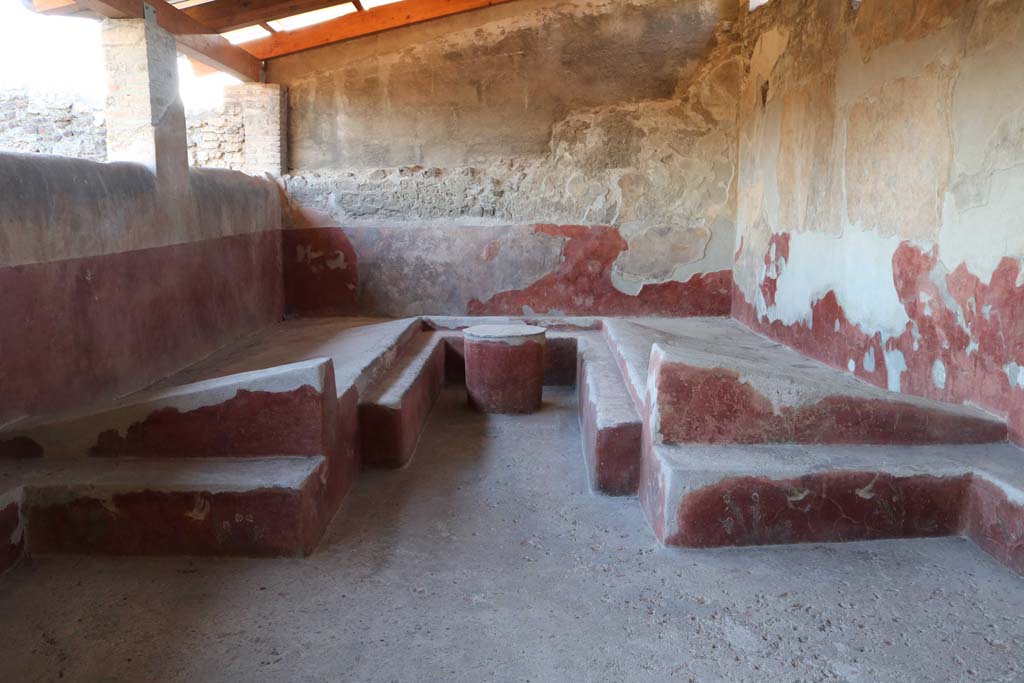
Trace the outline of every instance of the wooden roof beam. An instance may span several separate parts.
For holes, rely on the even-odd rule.
[[[52,15],[72,15],[85,12],[74,0],[22,0],[22,4],[31,11],[41,14]]]
[[[258,58],[265,60],[338,42],[477,9],[505,3],[512,0],[406,0],[346,15],[341,17],[292,31],[282,31],[270,36],[244,43],[240,46]]]
[[[347,0],[213,0],[213,1],[185,8],[183,12],[204,25],[219,32],[223,32],[252,25],[266,22],[345,3]]]
[[[214,31],[163,0],[145,0],[156,12],[158,24],[176,38],[180,52],[211,67],[231,74],[245,81],[261,81],[263,77],[261,60],[231,43]],[[82,11],[108,18],[143,18],[143,0],[75,0],[74,5]],[[71,14],[65,0],[23,0],[32,10],[46,14]]]

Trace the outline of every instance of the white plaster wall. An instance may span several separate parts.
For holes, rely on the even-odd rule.
[[[969,311],[961,310],[946,288],[946,276],[962,266],[987,286],[1003,259],[1024,259],[1024,3],[1019,0],[967,0],[962,3],[920,3],[914,24],[881,23],[881,0],[865,0],[859,11],[872,13],[862,22],[845,3],[822,0],[806,3],[781,0],[740,19],[750,50],[750,68],[741,94],[737,247],[742,247],[734,272],[734,284],[762,322],[812,326],[812,307],[831,290],[849,320],[866,335],[881,334],[884,359],[890,388],[897,389],[908,364],[902,352],[886,344],[914,327],[896,289],[892,255],[905,242],[928,254],[935,248],[940,262],[930,275],[941,300],[925,302],[929,312],[952,307],[963,331],[975,334],[964,321]],[[836,112],[833,143],[816,156],[834,183],[795,199],[815,220],[809,223],[785,222],[786,204],[814,181],[814,177],[780,178],[785,105],[813,80],[821,78]],[[953,369],[931,362],[930,382],[941,396]],[[789,257],[783,262],[769,252],[772,235],[789,232]],[[766,278],[777,278],[774,304],[769,305],[760,289]],[[979,349],[973,337],[968,353]]]

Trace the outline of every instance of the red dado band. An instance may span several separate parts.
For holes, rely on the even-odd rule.
[[[476,325],[464,330],[466,385],[470,406],[488,413],[533,413],[541,407],[543,387],[545,328],[524,324]]]

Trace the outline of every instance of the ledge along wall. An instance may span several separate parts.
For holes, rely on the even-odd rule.
[[[735,12],[734,0],[520,1],[271,60],[267,78],[289,88],[291,169],[282,182],[291,204],[285,218],[284,259],[290,313],[441,314],[727,315],[730,307],[732,251],[735,240],[736,100],[743,63],[738,45],[723,41]]]
[[[745,74],[740,95],[738,212],[732,314],[755,330],[881,387],[953,402],[971,403],[1008,418],[1016,442],[1024,438],[1024,68],[1024,0],[917,0],[893,4],[884,0],[774,0],[737,21],[737,40],[744,44]]]
[[[0,317],[5,322],[0,337],[0,428],[25,418],[55,414],[137,390],[197,360],[233,338],[280,318],[283,312],[279,191],[271,181],[231,171],[191,169],[187,189],[158,192],[155,174],[145,166],[129,163],[104,163],[53,156],[0,154]]]

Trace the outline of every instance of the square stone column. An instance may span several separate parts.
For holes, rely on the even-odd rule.
[[[250,174],[268,173],[277,176],[287,172],[287,116],[288,110],[287,89],[277,84],[255,83],[243,83],[227,87],[225,91],[225,101],[237,104],[240,108],[244,133],[243,154],[243,171]]]
[[[144,4],[144,19],[108,19],[103,22],[102,33],[108,92],[106,105],[107,153],[109,161],[129,161],[145,164],[154,171],[161,186],[183,189],[188,187],[188,159],[184,109],[179,95],[176,42],[173,36],[158,26],[154,9]]]

